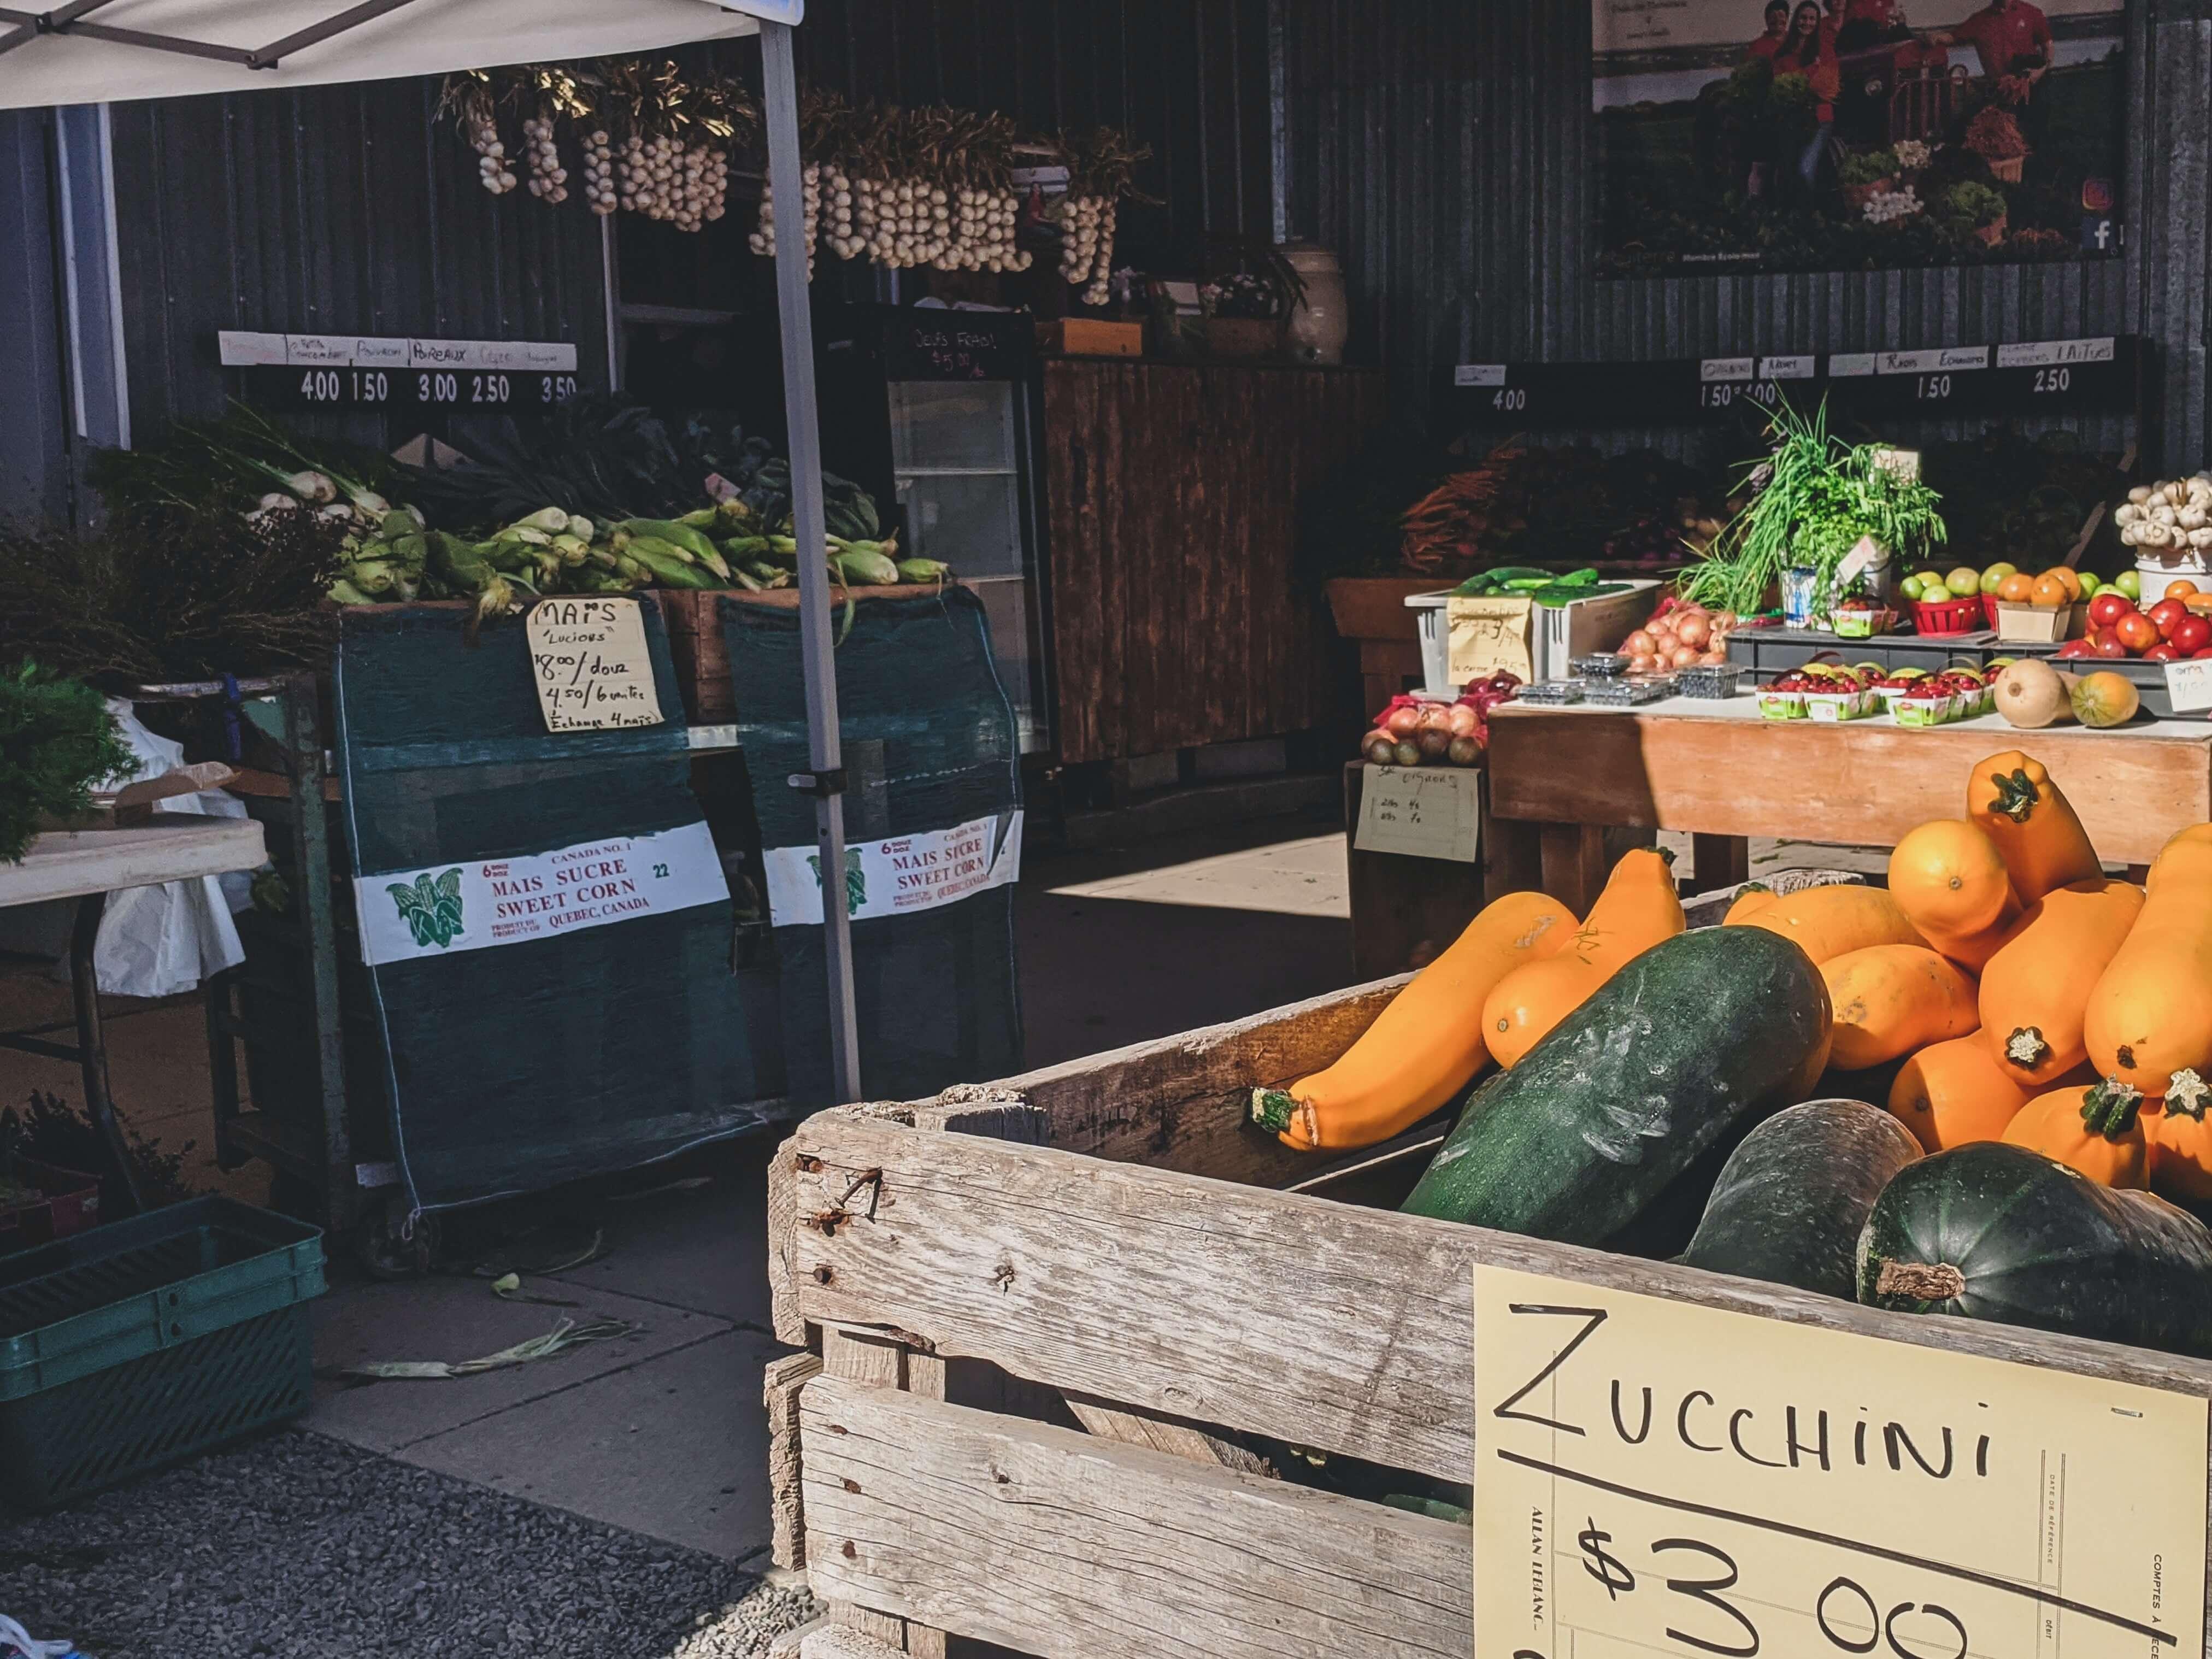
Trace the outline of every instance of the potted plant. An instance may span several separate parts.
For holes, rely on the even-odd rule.
[[[1993,247],[2003,240],[2008,226],[2008,203],[2000,191],[1969,179],[1953,187],[1943,198],[1944,217],[1960,235],[1972,234]]]
[[[1982,158],[1995,178],[2007,183],[2021,183],[2026,158],[2031,151],[2017,119],[2007,110],[1994,105],[1984,108],[1968,125],[1965,137],[1965,148]]]
[[[1855,212],[1863,210],[1874,196],[1893,189],[1899,169],[1896,152],[1887,148],[1847,155],[1841,163],[1838,175],[1845,204]]]
[[[1208,354],[1218,359],[1241,362],[1265,362],[1281,356],[1285,327],[1291,311],[1305,295],[1304,282],[1280,250],[1270,243],[1239,241],[1230,246],[1231,264],[1200,286],[1200,296],[1206,320]]]
[[[1743,481],[1751,498],[1680,583],[1684,598],[1714,609],[1749,615],[1765,609],[1778,586],[1785,596],[1793,624],[1815,622],[1830,614],[1840,588],[1861,580],[1873,596],[1887,593],[1887,572],[1895,561],[1923,562],[1947,539],[1937,494],[1897,461],[1897,452],[1878,444],[1847,445],[1827,430],[1825,403],[1808,417],[1783,400],[1768,422],[1771,453],[1747,465]]]

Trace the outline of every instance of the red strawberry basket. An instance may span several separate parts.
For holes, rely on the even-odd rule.
[[[1917,600],[1909,602],[1916,632],[1923,636],[1960,635],[1983,629],[1990,625],[1985,598],[1978,594],[1932,602]]]

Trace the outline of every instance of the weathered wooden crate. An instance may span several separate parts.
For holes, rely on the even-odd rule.
[[[803,1565],[834,1613],[813,1653],[1012,1651],[1036,1655],[1216,1659],[1468,1655],[1471,1645],[1472,1542],[1463,1525],[1286,1481],[1223,1431],[1261,1436],[1455,1484],[1473,1479],[1472,1267],[1478,1262],[1911,1344],[2212,1395],[2212,1364],[2002,1326],[1889,1314],[1771,1285],[1362,1206],[1395,1204],[1427,1152],[1310,1189],[1316,1166],[1244,1126],[1249,1088],[1288,1081],[1336,1058],[1404,983],[1395,979],[919,1103],[841,1108],[809,1118],[779,1152],[770,1183],[770,1265],[777,1334],[815,1349],[770,1370],[780,1561]]]

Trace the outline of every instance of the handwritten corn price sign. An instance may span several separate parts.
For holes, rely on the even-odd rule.
[[[2201,1398],[1480,1266],[1475,1267],[1474,1649],[1477,1659],[2204,1659],[2208,1406]]]
[[[638,600],[560,597],[541,600],[526,612],[525,621],[534,684],[549,732],[650,726],[663,721]]]

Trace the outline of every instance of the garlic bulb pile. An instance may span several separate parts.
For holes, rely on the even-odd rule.
[[[1108,298],[1115,222],[1115,205],[1110,198],[1071,194],[1063,199],[1060,212],[1063,236],[1060,270],[1063,278],[1072,283],[1086,283],[1083,298],[1090,305],[1103,305]]]
[[[507,166],[505,149],[495,125],[486,120],[476,126],[471,133],[471,148],[479,155],[480,181],[486,190],[496,195],[507,192],[516,187],[518,178]]]
[[[861,240],[856,231],[854,181],[836,161],[821,167],[817,219],[823,225],[822,238],[840,258],[850,259],[862,251]]]
[[[1031,256],[1016,247],[1016,230],[1019,219],[1018,198],[1006,190],[962,187],[953,193],[951,246],[944,258],[944,268],[1000,271],[1026,270]]]
[[[585,195],[592,212],[602,216],[611,215],[620,204],[614,180],[614,165],[610,133],[597,129],[582,139],[585,169]]]
[[[554,123],[550,119],[529,118],[522,123],[530,179],[527,186],[532,195],[554,204],[566,199],[565,182],[568,173],[561,167],[554,132]]]
[[[1864,219],[1871,224],[1881,224],[1911,216],[1923,211],[1924,206],[1913,185],[1907,184],[1894,191],[1878,192],[1867,200],[1863,210]]]
[[[2201,471],[2187,478],[2136,487],[2130,490],[2128,501],[2116,507],[2113,517],[2124,545],[2172,552],[2212,553],[2212,471]]]

